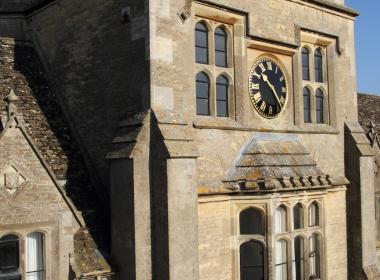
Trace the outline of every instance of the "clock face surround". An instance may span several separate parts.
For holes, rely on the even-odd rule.
[[[286,77],[282,69],[274,59],[267,57],[262,57],[256,61],[251,69],[249,76],[249,93],[252,104],[259,114],[264,117],[269,119],[273,119],[279,116],[281,112],[283,112],[286,106],[288,97],[288,86]]]

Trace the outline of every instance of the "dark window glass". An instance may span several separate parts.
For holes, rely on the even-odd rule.
[[[316,94],[316,122],[319,123],[323,123],[324,121],[323,114],[324,116],[324,97],[323,92],[319,89],[317,89]]]
[[[309,275],[310,279],[319,279],[320,277],[320,247],[319,236],[316,234],[314,234],[310,237],[309,242]]]
[[[323,82],[323,68],[322,55],[320,50],[318,48],[315,52],[314,56],[315,70],[315,81],[318,82]]]
[[[17,236],[13,235],[8,235],[0,239],[0,279],[5,279],[16,280],[20,279],[19,266],[19,240]],[[5,278],[1,278],[2,275]]]
[[[308,212],[309,220],[309,227],[312,227],[319,226],[319,207],[317,203],[315,202],[309,206],[309,214]]]
[[[299,236],[294,239],[294,248],[293,253],[294,251],[293,262],[293,275],[295,276],[295,280],[305,280],[305,267],[304,246],[304,239]]]
[[[245,210],[240,213],[240,234],[245,235],[253,235],[255,234],[264,235],[264,222],[263,215],[259,210],[252,208],[250,208]]]
[[[207,64],[208,62],[208,30],[206,26],[202,23],[197,23],[195,29],[195,54],[196,62],[199,63]]]
[[[223,117],[227,117],[228,115],[228,91],[229,83],[227,78],[223,76],[219,76],[216,81],[216,94],[217,112],[217,116]]]
[[[309,55],[309,51],[305,48],[303,48],[302,51],[302,66],[303,80],[310,80],[310,72]]]
[[[215,32],[215,64],[218,66],[223,67],[227,67],[227,35],[225,31],[221,28],[217,28]]]
[[[209,115],[209,98],[210,82],[208,76],[203,72],[201,72],[197,74],[196,81],[196,109],[197,115]]]
[[[304,110],[304,122],[307,123],[311,123],[311,111],[310,109],[311,95],[310,91],[306,86],[303,91]]]
[[[245,243],[240,246],[240,268],[241,280],[264,280],[265,269],[264,266],[264,249],[263,245],[258,242],[254,241],[250,241]]]
[[[303,224],[304,216],[303,209],[302,205],[298,204],[296,205],[295,205],[293,209],[294,229],[300,229],[304,228],[304,222]]]

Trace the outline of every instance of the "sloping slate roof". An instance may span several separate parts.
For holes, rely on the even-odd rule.
[[[67,195],[72,201],[77,210],[81,212],[91,236],[104,251],[108,249],[108,219],[105,215],[104,206],[99,203],[95,189],[92,185],[88,172],[77,147],[56,97],[51,90],[38,56],[30,43],[16,42],[12,39],[0,38],[0,97],[2,101],[12,88],[20,99],[18,103],[19,114],[23,119],[26,131],[58,180],[60,180]]]
[[[380,135],[380,96],[365,94],[358,93],[358,106],[359,122],[362,126],[365,131],[369,133],[369,127],[371,121],[375,126],[374,128],[377,134]]]
[[[239,184],[241,189],[263,190],[277,190],[294,188],[323,187],[331,185],[339,184],[344,182],[335,181],[319,169],[314,161],[295,135],[285,135],[262,134],[254,136],[246,145],[236,159],[225,181],[228,187],[233,190]]]

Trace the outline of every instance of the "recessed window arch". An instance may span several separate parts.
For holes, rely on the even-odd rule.
[[[320,242],[320,238],[318,234],[314,233],[309,239],[309,278],[312,279],[320,279],[320,270],[321,272],[320,264],[321,266],[320,259],[320,249],[321,245]]]
[[[215,43],[215,65],[221,67],[227,67],[227,50],[228,36],[226,31],[221,27],[219,27],[215,29],[214,37]]]
[[[304,209],[301,203],[297,203],[293,208],[293,229],[297,230],[299,229],[303,229],[304,227]]]
[[[275,279],[278,280],[287,280],[288,278],[288,242],[285,240],[281,239],[281,240],[276,241],[276,254],[275,275],[276,275]]]
[[[210,107],[209,103],[210,95],[210,80],[206,73],[204,72],[199,72],[196,77],[196,109],[197,115],[209,115],[210,113]]]
[[[263,235],[265,234],[264,223],[264,217],[263,213],[259,209],[253,208],[249,208],[242,211],[239,216],[240,232],[241,235]]]
[[[305,280],[305,240],[302,236],[298,236],[294,238],[293,247],[293,267],[292,265],[293,273],[293,280]]]
[[[304,87],[303,91],[303,95],[304,113],[304,122],[307,123],[311,123],[311,93],[308,87]]]
[[[242,244],[240,247],[240,280],[264,280],[265,276],[265,250],[263,244],[257,241],[252,240]]]
[[[282,233],[287,231],[287,210],[285,206],[281,205],[282,206],[277,207],[275,211],[275,232],[278,233]]]
[[[18,235],[10,234],[5,236],[0,239],[0,275],[5,277],[5,279],[19,280],[21,279],[20,268],[20,258],[19,256],[20,252],[19,243],[20,241]],[[6,277],[9,276],[9,278]]]
[[[26,244],[26,272],[27,280],[45,280],[45,274],[46,276],[45,269],[45,238],[43,233],[39,232],[34,232],[27,235]]]
[[[315,78],[315,82],[319,82],[322,83],[323,81],[323,58],[321,50],[319,48],[315,50],[314,55],[314,66]]]
[[[320,225],[320,211],[319,206],[317,202],[312,202],[314,203],[310,204],[308,211],[308,216],[309,224],[308,222],[309,227],[315,227]]]
[[[195,26],[195,59],[197,63],[208,64],[209,58],[209,51],[208,32],[209,32],[208,28],[206,24],[202,22],[198,22]]]
[[[308,49],[305,47],[303,47],[302,50],[301,55],[302,53],[302,72],[303,80],[305,80],[309,81],[310,79],[310,62],[309,57],[310,53]]]
[[[229,81],[227,77],[223,75],[221,75],[217,78],[216,83],[216,100],[217,112],[217,116],[224,117],[228,117],[229,112],[228,111],[228,97],[229,85]]]
[[[316,123],[324,123],[324,95],[322,90],[321,89],[317,89],[316,92]]]

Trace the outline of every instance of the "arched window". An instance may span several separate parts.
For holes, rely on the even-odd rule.
[[[20,280],[21,278],[20,271],[19,266],[20,268],[19,245],[19,240],[18,236],[14,235],[6,235],[0,239],[0,276],[4,276],[4,279]]]
[[[324,121],[324,116],[323,118],[324,112],[324,95],[321,89],[317,89],[316,94],[316,123],[323,123]]]
[[[31,233],[27,236],[26,245],[26,270],[27,280],[45,280],[45,273],[44,238],[44,234],[37,232],[33,232],[35,233]]]
[[[299,203],[293,207],[293,227],[295,230],[304,228],[304,213],[302,205]]]
[[[227,34],[224,29],[219,27],[220,28],[216,28],[215,33],[215,62],[216,66],[225,67],[227,67]]]
[[[309,57],[309,53],[308,49],[304,47],[303,49],[302,47],[302,72],[303,80],[310,80],[310,68]]]
[[[278,240],[276,243],[276,262],[275,266],[276,270],[276,275],[275,279],[278,280],[287,280],[288,271],[287,268],[288,264],[287,243],[285,240]]]
[[[311,95],[310,91],[306,86],[303,91],[303,95],[304,113],[304,122],[307,123],[311,123]]]
[[[222,75],[217,78],[216,83],[216,98],[217,112],[217,116],[223,117],[227,117],[228,115],[228,90],[229,84],[228,79],[224,76]]]
[[[312,279],[320,279],[320,242],[318,234],[314,234],[310,237],[309,242],[309,278]]]
[[[287,212],[285,207],[283,206],[279,206],[275,211],[275,232],[278,233],[282,233],[287,231]]]
[[[308,213],[309,223],[309,227],[312,227],[319,226],[319,207],[317,203],[315,202],[313,202],[309,207]]]
[[[256,241],[248,241],[240,246],[240,268],[241,280],[264,280],[265,274],[265,270],[264,263],[265,265],[264,256],[264,246],[260,243]]]
[[[294,239],[293,248],[293,280],[305,280],[305,263],[304,248],[305,250],[304,244],[304,240],[302,237],[298,236]]]
[[[314,54],[314,58],[315,82],[323,82],[323,67],[322,54],[320,50],[321,49],[317,49]]]
[[[248,208],[240,213],[239,221],[240,223],[240,234],[243,235],[264,235],[265,231],[264,230],[264,220],[262,212],[260,210],[253,208]]]
[[[209,115],[209,99],[210,85],[210,81],[208,77],[204,72],[201,72],[197,74],[196,79],[196,107],[197,115]]]
[[[197,63],[208,64],[208,30],[205,24],[198,22],[195,27],[195,58]]]

